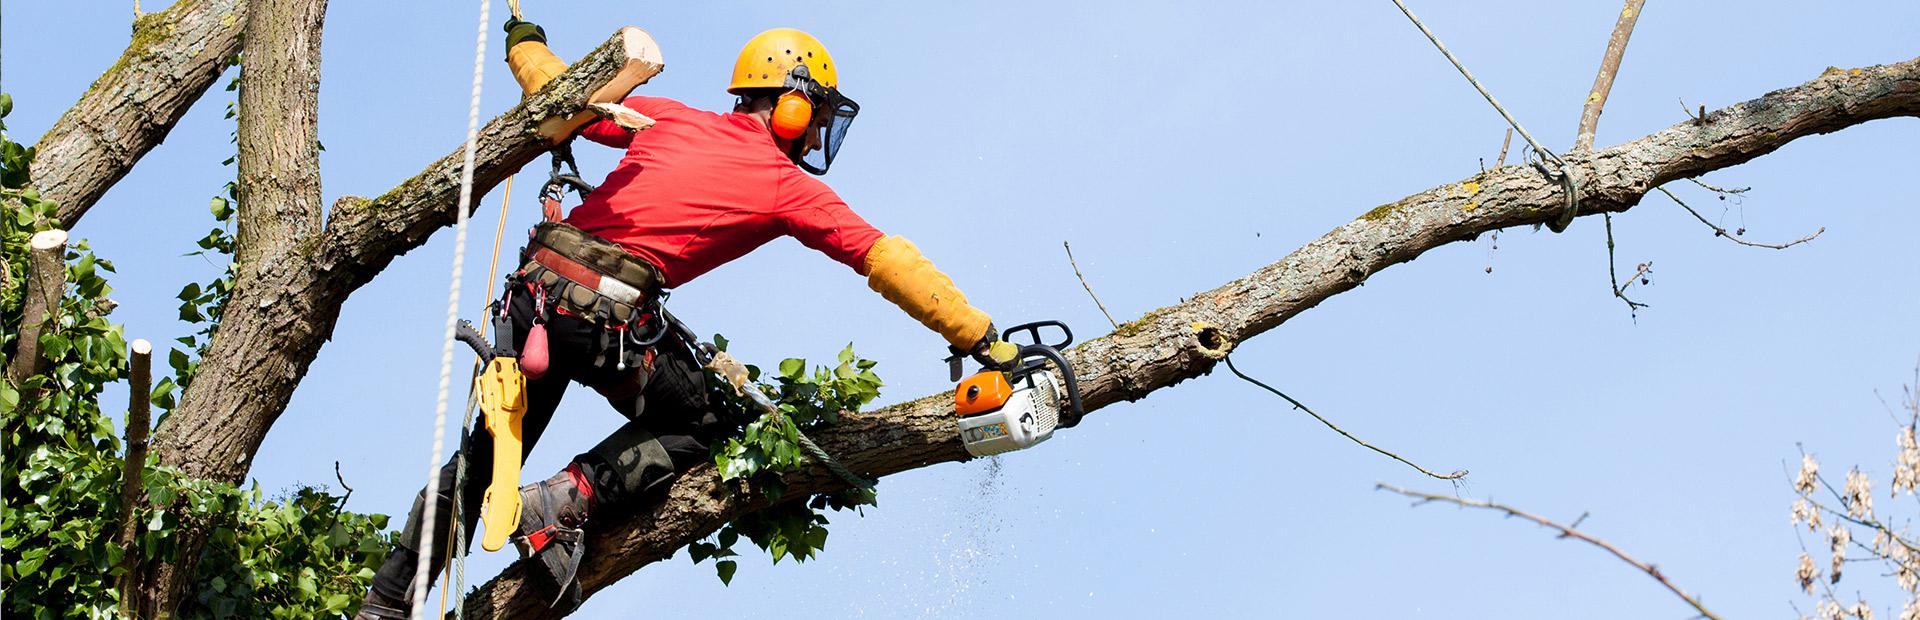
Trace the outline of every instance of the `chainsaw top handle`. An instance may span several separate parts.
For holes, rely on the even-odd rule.
[[[1065,348],[1073,343],[1073,336],[1069,327],[1061,321],[1053,320],[1045,320],[1021,324],[1009,327],[1001,332],[1001,339],[1010,342],[1014,342],[1014,334],[1026,333],[1031,340],[1027,345],[1043,345],[1058,350]],[[1045,327],[1058,327],[1062,332],[1064,337],[1061,341],[1052,343],[1043,343],[1040,330]]]

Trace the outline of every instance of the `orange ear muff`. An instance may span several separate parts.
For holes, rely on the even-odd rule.
[[[813,107],[806,96],[797,91],[792,91],[780,96],[772,112],[771,123],[775,135],[790,140],[799,138],[806,132],[812,122]]]

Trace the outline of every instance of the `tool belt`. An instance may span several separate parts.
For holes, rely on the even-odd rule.
[[[523,266],[515,273],[514,278],[544,290],[548,302],[566,313],[607,326],[637,326],[654,318],[661,295],[661,279],[657,268],[612,242],[560,222],[546,222],[535,226],[530,243],[522,251]]]

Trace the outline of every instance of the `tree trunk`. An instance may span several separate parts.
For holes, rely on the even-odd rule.
[[[319,231],[321,202],[317,121],[321,34],[327,2],[323,0],[253,0],[244,28],[247,59],[241,70],[238,118],[239,232],[236,244],[236,285],[227,307],[247,310],[224,315],[241,317],[240,327],[257,325],[256,316],[295,314],[290,306],[258,305],[261,300],[271,302],[287,293],[261,284],[270,281],[261,272],[302,271],[308,267],[298,258]],[[207,533],[196,528],[181,528],[179,554],[173,562],[146,566],[143,586],[154,610],[162,614],[175,610],[188,591]],[[224,321],[206,358],[214,360],[227,327]],[[189,390],[179,409],[191,410],[195,391]],[[294,380],[303,373],[272,374]],[[240,358],[255,363],[258,358]]]
[[[70,229],[104,193],[165,137],[196,100],[216,81],[238,50],[247,4],[242,0],[181,0],[164,11],[136,18],[131,41],[122,55],[39,140],[31,166],[35,184],[44,198],[57,202],[58,227]]]
[[[1239,342],[1274,328],[1329,297],[1354,288],[1375,273],[1440,246],[1504,228],[1547,222],[1560,216],[1566,196],[1560,186],[1525,166],[1508,166],[1425,191],[1372,210],[1252,274],[1151,313],[1070,351],[1088,411],[1143,396],[1207,372]],[[1566,156],[1587,182],[1579,193],[1578,212],[1584,215],[1626,211],[1658,185],[1744,163],[1801,137],[1831,132],[1876,119],[1920,115],[1920,58],[1890,65],[1848,70],[1832,69],[1810,82],[1726,108],[1611,149]],[[712,467],[699,467],[680,477],[664,501],[634,515],[602,517],[586,545],[596,551],[583,562],[578,579],[587,596],[715,531],[730,520],[770,504],[766,496],[722,485]],[[957,439],[949,395],[939,394],[873,411],[843,416],[841,424],[813,438],[854,471],[871,478],[969,457]],[[464,609],[470,618],[552,618],[566,613],[546,607],[553,597],[550,586],[530,582],[528,565],[521,561],[469,595]],[[786,476],[788,501],[845,487],[822,470]]]

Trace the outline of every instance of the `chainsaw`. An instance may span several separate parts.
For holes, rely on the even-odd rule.
[[[1075,375],[1060,350],[1073,342],[1070,329],[1060,321],[1040,321],[1010,327],[1001,334],[1003,339],[1013,343],[1017,334],[1026,334],[1032,342],[1020,346],[1018,356],[1005,368],[983,368],[980,372],[961,380],[962,365],[967,355],[958,353],[946,359],[950,366],[951,380],[958,381],[954,399],[960,436],[968,452],[974,456],[988,456],[1029,448],[1050,438],[1055,429],[1073,427],[1079,423],[1084,413]],[[1048,344],[1042,342],[1041,328],[1056,327],[1064,334],[1060,341]]]

